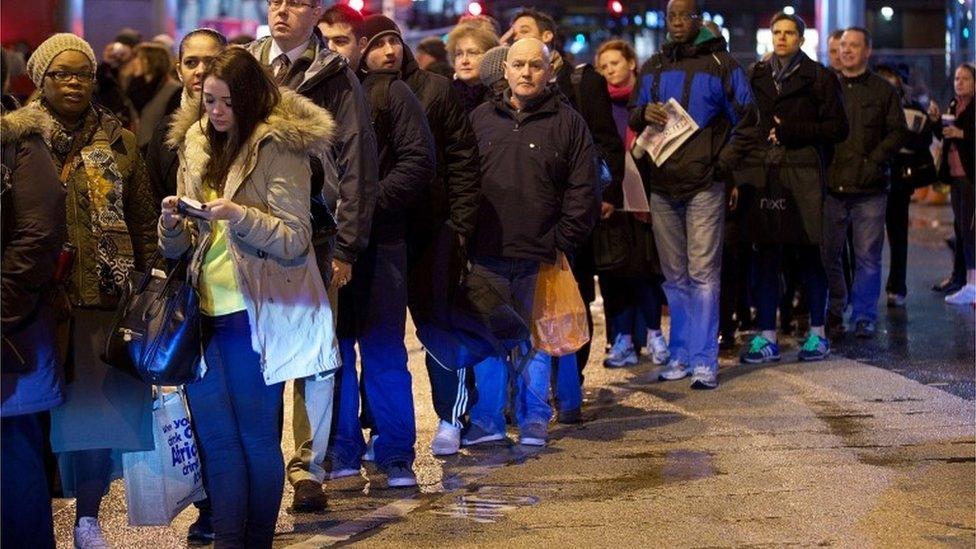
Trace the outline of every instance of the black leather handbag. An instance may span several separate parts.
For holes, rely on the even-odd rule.
[[[196,381],[199,377],[202,349],[199,302],[197,293],[190,283],[174,275],[185,270],[188,256],[184,256],[164,277],[154,275],[151,268],[145,273],[132,270],[129,275],[128,287],[119,305],[113,327],[106,341],[102,360],[113,366],[153,385],[177,386]],[[154,255],[150,267],[158,262],[158,255]]]

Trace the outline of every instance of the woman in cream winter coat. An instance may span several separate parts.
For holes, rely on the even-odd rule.
[[[309,155],[328,147],[334,124],[330,114],[297,94],[276,87],[256,60],[244,50],[231,48],[217,57],[204,81],[201,106],[188,104],[175,114],[169,135],[170,145],[179,148],[178,196],[164,198],[159,228],[161,250],[168,259],[192,252],[187,274],[200,293],[207,372],[200,381],[186,386],[202,453],[207,491],[213,503],[215,547],[271,547],[285,473],[278,436],[284,380],[327,374],[338,367],[338,355],[328,298],[311,246]],[[177,202],[183,196],[204,204],[195,219],[178,214]]]

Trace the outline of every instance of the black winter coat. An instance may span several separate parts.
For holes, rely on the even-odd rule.
[[[623,198],[621,186],[624,172],[624,145],[618,133],[614,120],[611,100],[606,81],[591,65],[585,65],[582,70],[578,86],[579,92],[577,96],[572,80],[575,68],[564,62],[556,76],[556,83],[559,89],[585,121],[599,154],[606,160],[613,177],[613,183],[606,190],[601,200],[611,203],[616,207],[623,207]]]
[[[357,255],[367,245],[377,193],[378,175],[376,140],[370,124],[370,110],[357,77],[342,56],[331,51],[325,46],[320,32],[316,27],[313,31],[317,54],[313,61],[301,58],[291,65],[285,86],[312,100],[315,104],[328,110],[336,121],[337,135],[333,138],[332,158],[318,166],[313,163],[313,174],[320,167],[326,171],[322,188],[322,199],[335,213],[337,227],[335,257],[347,263],[354,263]],[[251,43],[246,47],[258,60],[265,61],[272,38],[268,37]]]
[[[908,131],[900,99],[895,88],[882,77],[870,71],[864,73],[852,78],[842,77],[841,81],[850,129],[847,139],[836,147],[833,160],[828,170],[828,188],[832,194],[872,194],[886,191],[888,185],[889,163],[908,138]]]
[[[165,116],[157,125],[149,142],[143,152],[154,195],[159,204],[165,197],[175,195],[177,187],[177,175],[179,164],[177,150],[168,146],[166,142],[170,124],[173,117],[172,113]]]
[[[480,199],[479,166],[478,144],[467,115],[462,108],[449,79],[440,75],[420,69],[409,48],[404,47],[404,57],[401,71],[404,80],[423,105],[436,146],[436,174],[429,187],[429,198],[420,200],[420,206],[410,213],[409,227],[416,235],[433,235],[445,221],[459,235],[469,236],[473,233]]]
[[[366,95],[370,100],[373,120],[384,128],[375,127],[377,140],[380,175],[377,199],[369,245],[379,242],[400,241],[404,239],[406,211],[415,205],[426,189],[435,173],[435,156],[434,141],[422,107],[408,86],[399,79],[391,80],[388,74],[361,74]],[[373,104],[374,99],[386,102],[382,105]],[[385,92],[374,87],[386,87]]]
[[[479,212],[472,253],[476,257],[498,257],[553,262],[558,250],[570,256],[584,243],[596,222],[599,212],[595,163],[596,150],[583,118],[550,88],[532,105],[518,112],[510,104],[510,92],[477,108],[471,115],[481,154],[481,173],[483,200]]]
[[[839,82],[835,74],[800,52],[799,62],[785,77],[777,90],[771,61],[757,62],[750,71],[749,82],[754,94],[759,120],[756,144],[750,150],[746,160],[734,174],[740,188],[739,205],[751,241],[763,243],[819,243],[822,232],[822,205],[825,188],[825,170],[833,146],[848,137],[849,129]],[[774,146],[767,139],[774,126],[780,146]]]
[[[950,144],[955,143],[964,169],[971,184],[976,183],[976,177],[974,177],[974,171],[976,160],[973,155],[976,148],[976,136],[974,132],[976,128],[976,117],[974,117],[974,105],[976,101],[971,101],[966,109],[960,113],[956,113],[958,100],[954,99],[950,102],[948,113],[956,115],[955,126],[963,130],[965,136],[961,139],[953,139],[943,140],[943,150],[939,170],[939,180],[946,182],[951,182],[949,159]],[[936,138],[943,139],[943,128],[940,122],[933,127]]]
[[[0,313],[2,317],[2,380],[0,384],[0,414],[4,417],[38,412],[52,408],[63,401],[62,376],[55,345],[56,324],[50,292],[57,258],[65,237],[65,207],[66,193],[58,178],[50,153],[42,137],[48,130],[48,119],[32,108],[3,114],[0,130],[4,152],[4,176],[2,198],[2,278]]]

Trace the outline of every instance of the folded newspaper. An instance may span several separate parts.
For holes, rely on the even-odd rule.
[[[647,126],[634,142],[633,153],[635,158],[639,158],[647,153],[658,168],[700,128],[695,121],[675,99],[671,98],[664,106],[668,114],[668,120],[662,131],[651,125]]]

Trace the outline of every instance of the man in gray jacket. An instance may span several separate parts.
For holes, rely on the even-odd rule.
[[[370,123],[370,111],[357,78],[343,57],[326,48],[316,25],[324,10],[323,0],[307,0],[305,4],[293,0],[269,0],[268,5],[268,22],[272,36],[251,43],[246,47],[261,62],[270,66],[272,73],[280,84],[296,91],[328,110],[335,119],[338,130],[329,158],[313,158],[313,215],[316,202],[324,203],[330,213],[335,212],[336,234],[331,266],[327,250],[317,250],[324,277],[333,291],[349,283],[357,254],[366,247],[370,230],[378,180],[376,141]],[[331,429],[334,377],[330,374],[324,377],[296,381],[294,387],[293,432],[296,450],[288,464],[288,480],[296,490],[292,508],[296,512],[312,512],[324,510],[326,501],[321,486],[325,476],[324,461]],[[318,226],[324,223],[318,216],[313,216]]]

